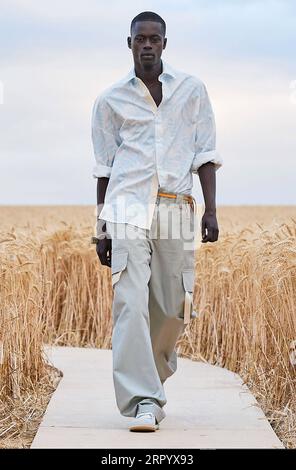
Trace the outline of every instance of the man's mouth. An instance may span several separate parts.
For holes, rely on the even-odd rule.
[[[155,56],[152,54],[147,54],[149,53],[145,54],[142,54],[141,57],[146,58],[152,58]]]

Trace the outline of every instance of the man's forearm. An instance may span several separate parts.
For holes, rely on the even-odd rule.
[[[97,205],[101,207],[100,208],[101,210],[103,203],[104,205],[105,196],[107,188],[109,182],[109,178],[105,177],[99,177],[101,178],[97,178]]]
[[[97,219],[98,219],[104,204],[107,187],[109,182],[109,178],[105,177],[101,177],[97,179]],[[100,224],[97,224],[97,232],[103,231],[106,232],[105,221],[100,221]]]
[[[205,211],[212,213],[216,213],[216,173],[215,166],[212,162],[208,162],[199,167],[198,172],[200,181],[202,188],[205,204]]]

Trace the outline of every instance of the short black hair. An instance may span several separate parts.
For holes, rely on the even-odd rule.
[[[153,21],[161,23],[164,37],[166,33],[166,24],[164,20],[157,14],[151,11],[144,11],[139,14],[135,17],[133,19],[131,23],[130,32],[132,35],[132,31],[134,26],[137,21]]]

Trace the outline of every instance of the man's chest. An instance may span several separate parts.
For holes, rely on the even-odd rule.
[[[158,107],[162,100],[162,84],[163,83],[159,82],[158,83],[150,85],[146,85],[151,95],[157,106]]]

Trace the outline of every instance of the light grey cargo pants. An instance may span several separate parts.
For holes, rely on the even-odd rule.
[[[181,195],[177,195],[177,199],[157,196],[151,229],[147,230],[132,225],[106,221],[106,229],[112,239],[111,267],[113,291],[112,315],[113,319],[112,347],[113,365],[113,380],[117,405],[122,416],[135,416],[138,411],[152,411],[159,423],[166,415],[163,408],[167,401],[163,386],[164,381],[177,370],[177,354],[174,348],[177,340],[195,313],[192,309],[192,301],[194,285],[194,264],[196,221],[196,202],[193,207],[183,199]]]

